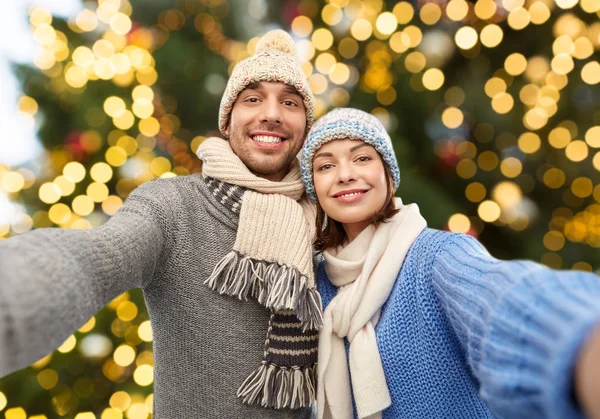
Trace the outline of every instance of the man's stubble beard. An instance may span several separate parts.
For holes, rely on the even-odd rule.
[[[242,161],[251,172],[260,176],[269,176],[279,173],[284,170],[288,171],[291,163],[295,158],[301,146],[296,151],[292,150],[288,150],[286,155],[282,156],[269,156],[267,149],[264,155],[259,155],[250,151],[250,141],[252,141],[243,129],[234,129],[231,133],[229,140],[231,146],[234,152]],[[287,141],[294,141],[288,139]]]

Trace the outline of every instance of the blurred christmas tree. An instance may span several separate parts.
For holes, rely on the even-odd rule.
[[[600,240],[600,63],[600,0],[510,0],[389,2],[349,0],[269,2],[265,0],[184,0],[178,1],[106,0],[86,4],[86,9],[68,21],[57,20],[41,7],[30,10],[30,22],[40,49],[34,68],[18,67],[24,94],[19,103],[20,110],[39,126],[39,136],[47,151],[43,158],[20,167],[0,167],[0,184],[12,203],[8,219],[0,219],[0,239],[41,227],[90,228],[104,223],[136,186],[156,177],[184,176],[202,170],[194,151],[206,136],[216,134],[218,107],[231,65],[251,54],[261,33],[276,27],[288,28],[298,41],[298,53],[316,97],[318,117],[332,107],[354,106],[374,113],[385,123],[395,142],[403,178],[399,193],[406,202],[417,202],[431,227],[474,234],[499,258],[532,258],[555,268],[598,269]],[[65,342],[57,352],[0,381],[0,408],[8,419],[36,415],[88,418],[147,418],[151,414],[152,378],[151,330],[140,290],[132,290],[112,302]]]

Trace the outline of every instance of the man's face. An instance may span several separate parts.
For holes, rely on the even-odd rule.
[[[306,126],[306,112],[302,97],[294,88],[280,82],[263,82],[253,83],[240,93],[232,109],[229,125],[225,134],[229,137],[230,145],[235,153],[253,173],[269,180],[280,181],[289,172],[290,164],[300,150],[304,141]]]

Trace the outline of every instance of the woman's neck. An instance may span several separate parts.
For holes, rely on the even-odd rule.
[[[367,219],[359,222],[343,224],[343,227],[346,233],[348,239],[348,243],[352,242],[361,232],[371,224],[371,220]]]

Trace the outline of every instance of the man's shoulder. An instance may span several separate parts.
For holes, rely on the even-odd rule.
[[[192,175],[172,177],[173,178],[159,178],[148,181],[140,185],[132,191],[131,195],[138,196],[144,196],[148,198],[153,198],[159,201],[183,194],[188,194],[192,191],[197,190],[199,186],[203,185],[204,182],[201,174],[193,174]]]

